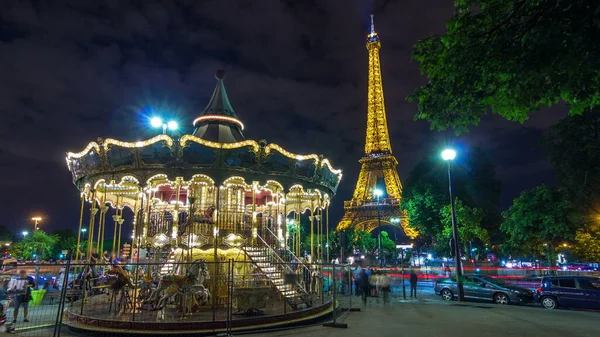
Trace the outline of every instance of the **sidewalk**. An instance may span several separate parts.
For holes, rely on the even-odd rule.
[[[285,336],[342,337],[355,336],[359,337],[400,336],[473,337],[537,336],[542,334],[546,337],[580,337],[597,336],[598,332],[597,322],[600,317],[600,313],[562,310],[548,310],[540,308],[513,306],[498,306],[493,304],[445,302],[439,301],[432,302],[418,300],[384,305],[369,301],[366,306],[361,303],[353,306],[361,308],[361,312],[350,312],[345,314],[337,321],[348,324],[348,329],[326,328],[321,325],[291,330],[250,334],[254,336],[281,337]]]

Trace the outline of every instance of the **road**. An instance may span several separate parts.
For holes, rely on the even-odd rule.
[[[275,337],[292,336],[331,337],[363,336],[367,337],[382,336],[416,336],[457,337],[472,336],[481,337],[532,336],[543,335],[547,337],[572,337],[597,336],[600,313],[570,310],[548,310],[536,305],[520,306],[501,306],[490,303],[481,303],[469,302],[463,303],[442,301],[440,297],[434,294],[430,283],[426,282],[419,284],[419,299],[403,298],[401,283],[397,279],[392,281],[392,295],[389,304],[384,304],[376,298],[370,298],[365,306],[358,297],[340,296],[340,307],[349,307],[360,308],[361,312],[348,312],[342,313],[339,321],[348,324],[348,329],[326,328],[318,325],[290,330],[251,334],[250,336],[262,336]],[[28,336],[52,336],[53,327],[32,329],[27,328],[54,323],[56,306],[43,306],[32,309],[30,316],[31,324],[17,323],[20,330],[19,335]],[[85,336],[70,331],[64,327],[61,336],[80,337]]]

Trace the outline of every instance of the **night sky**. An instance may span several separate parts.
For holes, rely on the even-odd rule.
[[[502,204],[505,208],[523,190],[541,183],[553,183],[552,173],[544,152],[538,145],[540,134],[567,113],[563,106],[536,113],[523,125],[490,115],[469,132],[456,138],[452,132],[432,132],[425,121],[413,122],[416,106],[405,99],[416,87],[426,81],[410,57],[413,44],[431,34],[442,34],[453,10],[451,1],[423,0],[369,1],[365,0],[283,1],[268,0],[252,1],[215,0],[211,1],[124,1],[45,1],[5,0],[0,2],[0,203],[1,223],[16,232],[34,227],[29,219],[38,213],[47,218],[42,229],[76,228],[79,216],[79,193],[73,185],[64,158],[67,151],[79,151],[98,137],[111,137],[131,141],[148,138],[157,132],[147,130],[149,116],[154,114],[178,120],[188,133],[192,131],[191,120],[206,106],[215,85],[214,73],[219,67],[228,71],[225,83],[233,108],[246,127],[244,134],[249,139],[266,139],[296,153],[321,153],[331,159],[334,167],[343,169],[344,176],[331,210],[331,222],[336,224],[343,212],[342,203],[351,196],[358,173],[364,142],[366,116],[367,52],[365,45],[369,16],[373,11],[377,30],[382,40],[381,58],[387,111],[393,151],[399,162],[400,179],[405,180],[409,172],[428,151],[454,141],[463,149],[478,145],[489,152],[503,184]]]

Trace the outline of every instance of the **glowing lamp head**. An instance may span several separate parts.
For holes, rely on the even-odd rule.
[[[456,156],[456,151],[452,149],[445,149],[441,154],[443,160],[447,161],[452,160],[454,160]]]
[[[383,195],[383,191],[379,189],[374,189],[373,194],[377,197],[381,197]]]
[[[174,121],[169,121],[167,124],[168,129],[172,131],[176,130],[178,127],[178,123]]]
[[[152,117],[150,121],[151,126],[157,128],[162,126],[163,124],[161,119],[157,117]]]
[[[27,231],[23,231],[22,234],[23,236],[27,236],[29,233]]]

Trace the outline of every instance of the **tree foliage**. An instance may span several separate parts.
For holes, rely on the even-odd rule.
[[[482,227],[482,222],[484,218],[484,212],[478,208],[474,208],[464,205],[460,199],[455,199],[455,213],[458,226],[459,242],[462,244],[463,252],[469,251],[470,243],[473,245],[481,244],[481,246],[486,245],[490,243],[490,237],[488,231]],[[444,226],[443,230],[438,235],[439,241],[448,243],[446,242],[453,237],[452,230],[452,213],[450,205],[447,205],[441,209],[442,221]],[[440,246],[449,249],[450,245],[446,244]]]
[[[560,185],[565,191],[567,196],[580,211],[583,216],[587,216],[591,222],[598,222],[600,214],[600,110],[596,110],[588,114],[581,116],[574,116],[566,118],[553,127],[544,137],[543,144],[549,156]]]
[[[417,89],[408,99],[418,102],[418,112],[415,118],[429,120],[433,129],[453,128],[458,131],[463,131],[479,122],[481,115],[492,112],[513,121],[524,122],[532,111],[563,101],[569,104],[571,115],[578,115],[600,104],[600,46],[597,42],[600,30],[597,18],[600,14],[600,2],[585,0],[455,0],[455,14],[447,23],[447,32],[442,36],[432,36],[417,43],[413,50],[413,58],[419,63],[420,71],[429,79],[429,83]]]
[[[403,196],[401,208],[407,212],[411,224],[419,233],[426,245],[433,246],[443,245],[438,251],[447,251],[448,241],[437,243],[440,238],[440,234],[444,229],[442,209],[450,204],[448,190],[447,167],[437,154],[422,160],[410,173],[404,185]],[[501,183],[495,178],[495,170],[486,153],[478,148],[473,148],[456,159],[452,168],[453,190],[453,195],[460,200],[466,207],[475,208],[481,211],[483,216],[480,225],[491,235],[496,232],[500,221],[499,210]]]
[[[552,248],[564,241],[573,239],[576,226],[572,218],[572,204],[566,200],[560,190],[541,185],[533,189],[522,192],[520,196],[513,201],[513,205],[506,211],[502,213],[505,220],[501,225],[501,229],[505,236],[505,251],[515,254],[539,256],[545,255],[548,248],[543,245],[548,245]]]
[[[55,258],[55,246],[59,240],[59,237],[56,235],[51,235],[47,234],[41,230],[36,230],[26,236],[22,242],[23,247],[24,257],[33,256],[33,254],[41,254],[41,258],[44,260],[49,260]]]
[[[584,261],[600,261],[600,226],[594,226],[594,228],[587,228],[578,230],[575,235],[575,246],[574,244],[575,252],[578,257]]]

